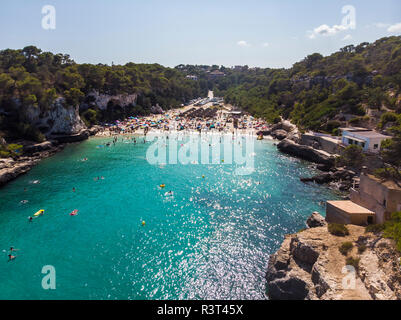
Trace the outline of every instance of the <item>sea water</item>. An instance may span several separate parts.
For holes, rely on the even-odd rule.
[[[112,138],[92,138],[82,143],[69,145],[60,153],[42,161],[28,173],[0,189],[0,299],[264,299],[266,295],[265,275],[269,256],[278,249],[285,235],[296,232],[305,227],[305,220],[314,211],[324,212],[324,201],[339,197],[323,186],[302,183],[298,177],[315,174],[309,163],[280,154],[272,141],[254,141],[254,171],[248,175],[235,175],[235,164],[149,164],[146,155],[151,142],[143,143],[143,138],[137,137],[136,145],[132,140],[120,141],[106,148],[105,143],[112,142]],[[47,274],[45,266],[52,266],[55,290],[42,285]],[[27,218],[42,208],[46,213],[30,222]],[[16,259],[8,262],[9,249],[12,245]],[[78,216],[69,215],[77,208]]]

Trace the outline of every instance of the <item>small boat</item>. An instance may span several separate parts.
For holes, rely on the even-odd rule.
[[[70,216],[76,216],[78,214],[78,210],[77,209],[73,210],[70,214]]]

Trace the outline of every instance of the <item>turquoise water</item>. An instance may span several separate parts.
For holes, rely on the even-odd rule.
[[[265,299],[265,276],[269,255],[277,250],[286,234],[295,232],[304,227],[306,219],[312,211],[324,212],[321,201],[338,198],[324,187],[300,183],[299,177],[313,173],[307,163],[279,154],[271,141],[255,141],[255,172],[247,176],[233,175],[234,165],[150,165],[146,160],[146,151],[150,144],[120,142],[108,148],[96,148],[111,138],[93,138],[80,144],[70,145],[62,152],[42,162],[28,173],[0,189],[0,299]],[[44,290],[41,285],[44,276],[41,272],[44,265],[53,265],[56,271],[56,290]],[[11,245],[18,249],[15,260],[8,262],[7,254]],[[44,215],[28,223],[27,218],[40,209],[46,209]],[[164,195],[169,189],[175,193],[171,198]],[[68,215],[74,209],[80,210],[77,216]],[[165,191],[157,187],[162,183],[166,184]],[[93,181],[96,176],[103,176],[104,180]],[[86,163],[79,160],[88,157]],[[36,180],[40,180],[40,184],[32,184]],[[20,200],[29,200],[25,205]]]

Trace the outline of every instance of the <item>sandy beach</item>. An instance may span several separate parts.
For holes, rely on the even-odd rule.
[[[218,134],[223,135],[227,134],[234,135],[247,135],[256,136],[258,131],[267,129],[267,124],[264,120],[255,118],[250,115],[241,113],[239,114],[233,114],[231,108],[226,106],[214,107],[209,103],[202,107],[196,107],[193,105],[186,106],[181,108],[167,111],[163,114],[153,115],[142,117],[131,117],[123,121],[116,121],[115,123],[106,125],[95,135],[99,137],[104,137],[118,135],[130,135],[134,134],[138,135],[153,134],[159,135],[162,134],[176,134],[180,133],[191,134]],[[191,112],[206,113],[213,109],[214,114],[212,117],[196,116],[191,116]]]

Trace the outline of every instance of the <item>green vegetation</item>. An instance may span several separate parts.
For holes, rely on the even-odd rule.
[[[318,53],[311,54],[288,69],[252,68],[226,68],[222,66],[180,65],[175,68],[166,68],[157,64],[96,65],[75,63],[68,54],[55,54],[30,46],[17,50],[8,49],[0,51],[0,120],[2,128],[8,135],[12,134],[39,141],[43,138],[35,129],[45,134],[46,128],[27,129],[26,124],[32,125],[29,115],[35,113],[43,114],[52,109],[57,98],[63,98],[65,106],[80,106],[80,112],[86,124],[91,125],[137,115],[148,115],[152,106],[158,105],[165,110],[177,107],[193,98],[206,95],[208,90],[214,90],[216,96],[224,96],[226,101],[274,124],[282,117],[289,119],[300,127],[301,132],[309,129],[337,135],[339,127],[351,118],[351,125],[370,120],[365,113],[370,109],[387,111],[382,117],[379,127],[387,127],[390,122],[393,126],[392,131],[395,135],[401,132],[401,41],[400,35],[380,39],[373,43],[362,43],[356,46],[350,45],[329,56],[325,57]],[[105,110],[99,108],[90,94],[96,92],[110,95],[137,94],[136,104],[124,108],[115,101],[111,101]],[[397,141],[384,144],[383,154],[394,162],[401,143],[401,138]],[[214,78],[209,74],[217,69],[226,76]],[[198,80],[187,79],[186,75],[196,75]]]
[[[356,269],[354,270],[358,270],[359,266],[360,258],[348,257],[346,259],[346,265],[352,266]]]
[[[383,224],[376,224],[370,225],[365,228],[365,232],[371,232],[377,234],[383,233],[383,237],[391,238],[395,240],[397,248],[397,250],[401,252],[401,212],[394,212],[392,215],[391,219]]]
[[[370,233],[375,233],[375,234],[383,232],[384,228],[385,228],[384,224],[371,224],[373,225],[368,225],[365,229],[365,233],[372,232]]]
[[[382,149],[381,153],[384,161],[391,167],[389,168],[387,167],[380,171],[376,172],[376,174],[389,177],[398,183],[401,182],[401,148],[401,120],[399,125],[391,128],[390,131],[394,134],[393,138],[383,141],[382,145]]]
[[[243,108],[251,113],[264,118],[272,122],[279,115],[290,119],[300,127],[331,133],[336,128],[331,121],[344,121],[341,114],[354,114],[354,123],[369,120],[364,117],[367,109],[380,110],[384,107],[392,110],[397,115],[401,113],[401,108],[398,96],[401,92],[401,37],[396,36],[380,39],[373,43],[362,43],[357,46],[348,46],[329,56],[325,57],[317,53],[308,56],[303,60],[295,64],[289,69],[265,69],[257,68],[250,69],[245,66],[242,70],[219,68],[226,76],[214,81],[213,85],[217,95],[224,95],[226,101]],[[197,75],[202,78],[202,71]]]
[[[339,247],[339,251],[345,256],[349,254],[348,253],[352,250],[353,246],[352,242],[345,242]]]
[[[361,116],[353,118],[347,122],[351,125],[356,126],[360,126],[365,122],[370,120],[370,117],[368,116]]]
[[[95,104],[91,104],[92,110],[83,109],[85,113],[84,117],[87,123],[94,124],[100,121],[109,121],[128,116],[149,114],[151,106],[158,104],[164,109],[174,108],[193,98],[206,95],[208,89],[207,84],[186,79],[182,73],[175,69],[167,68],[157,64],[138,64],[130,63],[110,66],[106,65],[76,64],[67,54],[55,54],[48,52],[44,52],[33,46],[28,46],[22,49],[16,50],[8,49],[0,51],[0,113],[2,130],[9,136],[23,137],[37,141],[42,141],[44,137],[40,131],[42,128],[31,127],[30,114],[35,113],[42,114],[54,107],[54,103],[58,97],[64,98],[64,106],[76,106],[80,104],[90,102],[89,94],[95,92],[111,95],[124,94],[138,94],[138,99],[136,104],[123,109],[116,103],[111,103],[106,110],[100,110]]]
[[[7,145],[0,145],[0,158],[14,157],[15,156],[22,154],[23,150],[23,149],[22,145],[14,144],[11,144]]]
[[[89,109],[82,113],[81,116],[82,119],[88,127],[89,127],[98,123],[99,121],[99,117],[97,111],[93,109],[89,108]]]
[[[328,230],[330,234],[337,236],[345,236],[349,235],[349,231],[345,225],[344,224],[330,223],[328,225]]]
[[[358,253],[361,254],[364,252],[365,252],[365,251],[367,248],[365,244],[360,244],[358,247]]]
[[[387,112],[382,114],[379,125],[377,126],[380,128],[382,128],[387,124],[391,122],[400,122],[401,124],[401,115],[399,115],[393,112]]]
[[[352,145],[348,145],[342,152],[340,156],[336,160],[336,165],[340,167],[342,166],[346,166],[351,168],[360,169],[363,165],[365,157],[362,149],[360,146]]]
[[[13,124],[8,125],[13,128],[18,135],[18,136],[23,138],[32,140],[36,142],[41,142],[45,141],[45,137],[43,133],[41,133],[39,129],[28,123],[23,122],[20,122]]]
[[[392,216],[391,220],[385,223],[384,232],[384,236],[395,240],[397,248],[397,250],[401,252],[401,212],[396,212],[392,214]]]

